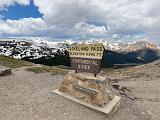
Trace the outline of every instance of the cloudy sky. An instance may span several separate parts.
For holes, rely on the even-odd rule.
[[[149,40],[152,42],[160,43],[160,0],[0,0],[0,38],[7,37],[45,37],[53,39],[95,39],[118,40],[126,41],[145,40]]]

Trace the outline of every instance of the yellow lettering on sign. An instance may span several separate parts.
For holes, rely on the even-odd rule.
[[[75,58],[85,58],[98,59],[102,59],[104,50],[104,48],[102,44],[80,44],[76,45],[72,45],[69,50],[69,53],[70,57]]]

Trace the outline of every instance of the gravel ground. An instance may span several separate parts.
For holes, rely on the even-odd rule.
[[[88,108],[71,101],[51,92],[59,86],[62,81],[63,77],[62,75],[52,75],[48,73],[38,74],[31,72],[25,70],[25,68],[17,68],[12,70],[12,74],[4,77],[0,77],[0,120],[160,120],[160,86],[159,66],[157,67],[153,66],[160,63],[160,62],[156,63],[150,64],[146,66],[135,67],[132,69],[122,70],[107,74],[109,78],[110,77],[112,85],[116,88],[113,89],[114,93],[122,97],[121,107],[112,117],[108,117],[108,116],[104,114]],[[153,70],[149,70],[146,68],[151,68],[151,65]],[[122,77],[115,76],[113,75],[117,74]]]

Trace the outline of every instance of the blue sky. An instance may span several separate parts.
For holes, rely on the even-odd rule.
[[[126,0],[93,0],[95,1],[87,0],[66,0],[68,1],[60,0],[5,0],[1,0],[0,5],[0,38],[5,37],[44,37],[52,39],[98,39],[102,39],[114,41],[123,41],[132,42],[140,40],[146,40],[160,44],[160,8],[160,0],[154,0],[154,2],[151,0],[132,0],[134,1]]]
[[[33,17],[33,18],[42,17],[42,14],[38,11],[38,7],[35,6],[32,0],[29,5],[26,6],[22,5],[17,4],[19,3],[14,3],[16,4],[8,7],[7,6],[7,10],[0,11],[0,15],[3,16],[4,21],[5,20],[9,19],[13,20],[17,20],[19,19]]]

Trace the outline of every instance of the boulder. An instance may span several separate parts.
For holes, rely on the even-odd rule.
[[[7,67],[0,65],[0,76],[3,76],[11,74],[11,69]]]

